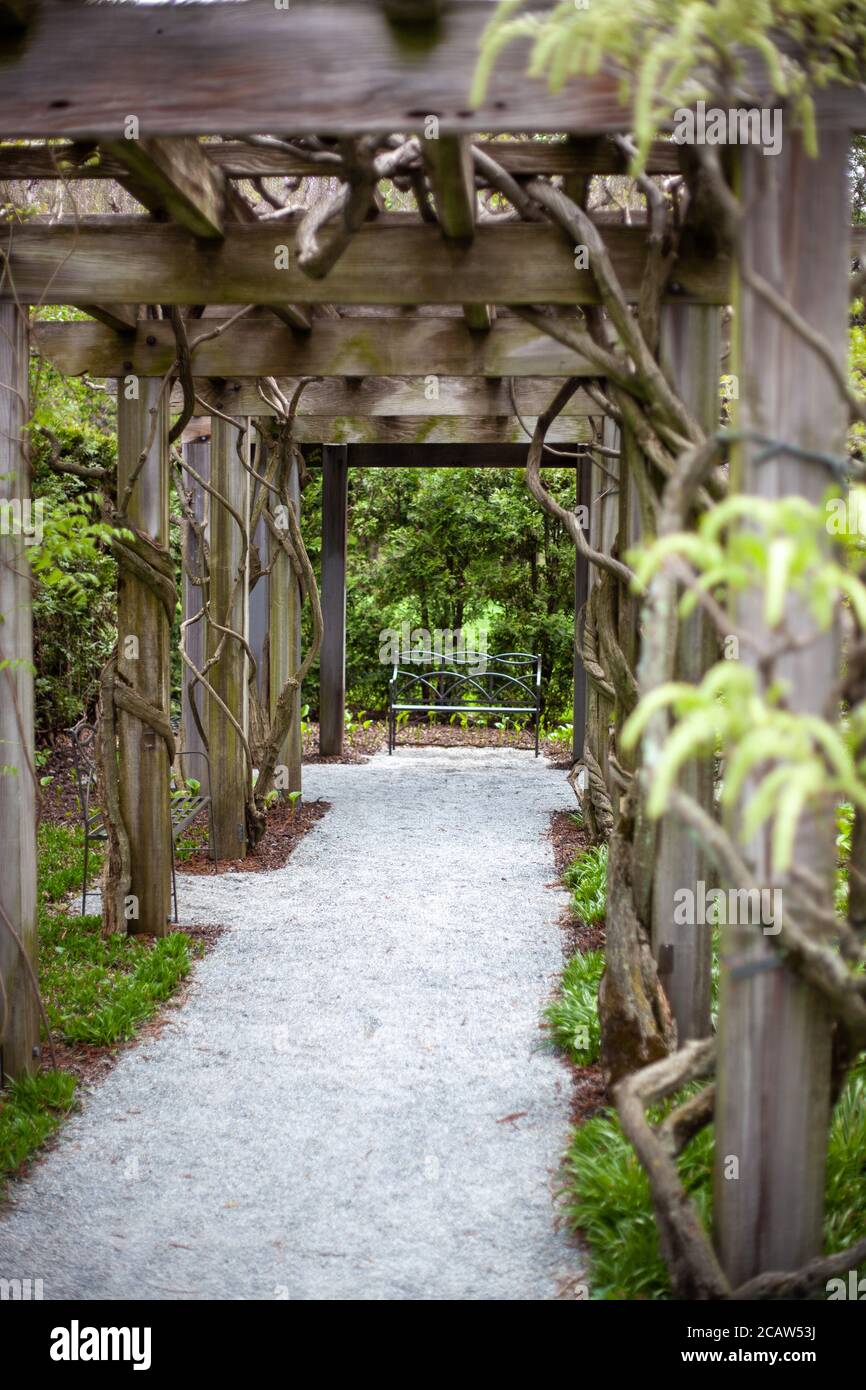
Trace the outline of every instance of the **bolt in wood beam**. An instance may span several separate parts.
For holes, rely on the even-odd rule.
[[[171,877],[171,836],[168,750],[163,739],[151,726],[124,710],[117,709],[120,811],[129,837],[131,861],[131,892],[137,913],[128,919],[129,932],[163,936],[168,929]],[[151,437],[155,411],[156,425],[144,465],[137,478],[128,509],[129,522],[163,548],[169,544],[168,457],[168,413],[157,381],[149,379],[138,382],[138,399],[128,400],[124,391],[117,393],[118,490],[121,495]],[[170,628],[163,604],[155,593],[129,570],[121,570],[118,585],[118,677],[168,716],[170,708]]]
[[[322,452],[323,481],[322,502],[322,552],[321,597],[324,629],[320,655],[320,754],[328,756],[341,756],[343,751],[345,700],[347,522],[348,497],[348,448],[344,445],[324,445]]]
[[[30,510],[30,469],[25,428],[28,418],[28,331],[26,317],[13,305],[0,306],[0,844],[0,981],[5,1008],[0,1008],[0,1082],[26,1075],[38,1068],[39,1018],[28,964],[34,973],[37,967],[36,830],[36,779],[34,759],[33,662],[30,567],[25,546],[39,517]]]
[[[245,800],[247,773],[242,739],[216,700],[208,693],[205,701],[211,765],[211,805],[217,856],[221,859],[238,859],[246,855]],[[208,534],[210,554],[210,611],[207,642],[209,659],[218,648],[222,636],[215,623],[242,633],[244,621],[243,586],[236,584],[242,560],[243,545],[241,531],[233,515],[212,495]],[[211,485],[241,517],[245,516],[247,475],[241,466],[236,453],[238,431],[226,421],[214,417],[211,438]],[[215,692],[243,727],[246,657],[240,641],[226,636],[219,661],[210,669],[209,678]]]

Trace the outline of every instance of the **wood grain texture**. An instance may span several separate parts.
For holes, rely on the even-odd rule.
[[[548,174],[579,175],[626,173],[628,162],[617,147],[601,136],[565,141],[499,140],[474,142],[510,172],[522,175]],[[76,181],[83,179],[119,179],[125,169],[122,163],[91,143],[81,142],[60,147],[8,145],[0,147],[0,180],[62,178]],[[230,179],[287,176],[322,177],[322,166],[310,158],[290,150],[257,148],[240,141],[210,141],[202,144],[207,159]],[[658,140],[651,145],[646,170],[653,174],[678,172],[677,146]]]
[[[320,753],[324,756],[341,756],[343,752],[345,699],[347,517],[348,503],[348,451],[346,446],[327,446],[323,448],[321,587],[323,634],[320,655]]]
[[[131,863],[130,893],[137,899],[138,915],[128,921],[129,932],[164,935],[168,929],[171,883],[171,838],[168,753],[163,739],[148,725],[127,711],[117,710],[120,810],[129,836]],[[139,399],[130,401],[122,391],[118,402],[118,487],[121,491],[136,468],[151,434],[152,410],[157,411],[157,425],[144,467],[139,474],[128,509],[131,522],[160,545],[168,545],[169,511],[168,488],[168,419],[165,405],[158,403],[159,384],[151,379],[141,384]],[[118,675],[149,702],[167,713],[170,708],[170,629],[162,603],[156,594],[131,572],[122,572],[118,581]],[[127,639],[136,639],[137,645],[127,653]]]
[[[486,417],[436,416],[304,416],[296,419],[294,434],[297,443],[366,444],[418,444],[525,444],[528,448],[529,438],[517,419],[507,416]],[[560,417],[548,431],[547,438],[552,443],[566,443],[572,439],[587,440],[590,436],[589,422],[573,417]],[[535,428],[537,416],[522,417],[530,432]]]
[[[341,377],[330,377],[309,383],[300,397],[296,418],[317,417],[354,417],[360,419],[382,417],[419,418],[419,422],[432,417],[513,417],[514,411],[509,390],[505,381],[461,376],[442,376],[434,379],[438,396],[427,398],[433,386],[427,377],[372,376],[347,380]],[[197,383],[203,398],[234,415],[269,415],[271,411],[258,393],[256,382],[245,379],[220,382],[218,386],[200,378]],[[542,377],[523,378],[516,393],[520,415],[536,417],[548,407],[556,386]],[[584,418],[599,415],[599,406],[583,391],[577,391],[561,412],[563,418]],[[299,378],[277,378],[282,392],[292,400]],[[181,394],[177,391],[172,403],[179,408]]]
[[[3,505],[3,523],[0,527],[0,797],[0,915],[0,980],[5,1007],[0,1003],[0,1079],[20,1077],[38,1068],[39,1021],[33,989],[20,950],[5,923],[12,924],[35,971],[37,964],[36,793],[33,753],[34,742],[32,608],[27,528],[37,519],[26,511],[31,489],[25,425],[28,414],[28,351],[26,318],[12,305],[0,309],[0,501]]]
[[[779,961],[772,941],[757,928],[743,925],[722,929],[714,1217],[717,1247],[724,1270],[734,1286],[760,1272],[794,1270],[821,1253],[824,1182],[830,1092],[831,1024],[821,999]],[[847,249],[828,240],[827,229],[845,224],[848,215],[847,138],[823,132],[820,161],[809,159],[794,135],[777,158],[765,160],[751,150],[742,156],[740,193],[747,211],[743,234],[746,259],[830,345],[843,368],[848,350]],[[765,303],[742,285],[735,302],[731,369],[739,380],[739,427],[810,450],[845,456],[846,410],[829,372],[812,351]],[[815,634],[807,607],[798,599],[788,606],[786,629],[808,644],[777,664],[775,675],[788,683],[788,702],[795,711],[822,714],[839,669],[836,633]],[[759,464],[757,445],[732,459],[732,485],[768,499],[795,494],[820,505],[831,480],[824,465],[784,453]],[[820,879],[831,903],[835,860],[835,818],[832,805],[803,819],[794,846],[796,863]],[[747,846],[759,887],[773,883],[767,832]],[[757,633],[763,630],[762,596],[757,592],[739,608],[738,620]],[[725,1155],[735,1155],[740,1165],[738,1181],[725,1176]],[[767,963],[772,967],[753,973],[734,973]],[[748,648],[739,658],[751,664]]]
[[[313,281],[297,267],[293,249],[293,227],[263,223],[228,228],[223,242],[206,245],[177,227],[144,219],[97,219],[51,226],[32,222],[0,233],[0,250],[8,250],[11,275],[0,292],[8,300],[15,292],[21,302],[60,303],[104,302],[280,304],[284,303],[399,304],[528,303],[597,304],[598,290],[591,269],[575,269],[573,247],[558,229],[548,224],[519,222],[479,226],[468,246],[444,240],[436,226],[423,224],[409,215],[394,214],[363,225],[328,276]],[[669,297],[688,302],[725,303],[729,294],[729,264],[723,257],[707,262],[692,254],[679,261]],[[616,272],[627,298],[636,303],[646,267],[646,232],[640,227],[605,225],[603,235]],[[276,268],[283,258],[288,268]]]
[[[244,4],[153,6],[97,6],[66,0],[44,0],[23,44],[0,48],[5,64],[0,96],[0,133],[8,136],[121,138],[126,116],[136,114],[146,135],[249,134],[264,131],[346,134],[418,128],[428,114],[437,115],[443,131],[627,130],[631,124],[613,76],[601,75],[554,95],[545,82],[526,79],[527,43],[513,43],[499,58],[485,100],[475,109],[467,101],[482,33],[494,10],[491,0],[451,0],[435,30],[408,31],[391,25],[377,0],[293,0],[287,9],[277,9],[271,0],[249,0]]]
[[[309,375],[346,377],[451,375],[499,378],[510,376],[525,377],[597,376],[597,367],[519,319],[499,317],[488,334],[472,334],[459,319],[424,317],[377,318],[361,315],[331,320],[316,319],[311,333],[303,337],[270,320],[241,320],[218,337],[202,345],[193,358],[200,377],[285,377]],[[35,326],[35,340],[40,350],[64,375],[123,376],[131,372],[141,376],[162,376],[175,359],[175,339],[169,322],[151,321],[122,336],[97,323],[40,323]],[[192,339],[200,330],[190,329]]]

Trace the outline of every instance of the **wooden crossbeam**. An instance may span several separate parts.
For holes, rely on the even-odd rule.
[[[193,139],[135,138],[106,142],[105,148],[123,166],[118,181],[152,213],[169,218],[196,236],[208,239],[220,239],[223,234],[227,202],[226,179],[207,159],[203,145]]]
[[[214,241],[222,239],[228,219],[247,224],[256,221],[255,214],[223,172],[208,160],[205,145],[191,138],[164,139],[142,138],[107,142],[105,147],[123,167],[118,181],[153,214],[173,221],[196,237]],[[275,305],[272,311],[288,326],[306,332],[312,327],[309,315],[297,305]]]
[[[359,316],[316,321],[312,332],[303,338],[268,320],[241,320],[201,346],[195,354],[195,369],[202,377],[319,376],[365,377],[370,375],[514,377],[598,376],[597,367],[519,319],[500,316],[489,334],[472,334],[458,318]],[[139,325],[134,335],[120,336],[99,324],[52,322],[36,323],[35,336],[39,349],[62,374],[117,377],[132,373],[142,376],[162,376],[175,359],[175,340],[170,323],[150,320]]]
[[[527,44],[514,44],[499,57],[485,102],[473,110],[467,100],[483,31],[494,10],[489,0],[465,0],[447,4],[435,32],[415,39],[390,24],[380,5],[367,0],[298,0],[278,9],[271,0],[248,0],[245,5],[99,6],[76,0],[43,0],[23,46],[0,48],[4,76],[0,91],[0,135],[122,138],[125,118],[133,111],[147,135],[248,134],[270,130],[343,134],[419,128],[427,114],[437,114],[442,130],[525,131],[575,129],[628,129],[631,120],[619,101],[615,77],[599,77],[580,89],[551,94],[545,81],[526,79]]]
[[[362,226],[328,276],[314,281],[297,268],[293,250],[293,227],[267,223],[227,228],[223,241],[206,245],[175,226],[142,219],[89,219],[78,224],[17,224],[7,237],[0,232],[0,251],[10,246],[9,270],[0,295],[32,303],[130,302],[195,304],[242,303],[269,304],[329,302],[350,304],[487,303],[597,304],[598,291],[591,269],[575,269],[574,247],[553,225],[539,223],[480,224],[467,248],[446,243],[435,228],[406,215],[390,215]],[[691,251],[679,261],[669,290],[674,299],[723,304],[728,298],[729,262],[721,257],[707,262]],[[645,274],[647,243],[643,227],[604,226],[605,243],[623,290],[636,303]]]
[[[416,37],[391,25],[381,6],[368,0],[294,0],[284,9],[267,0],[215,5],[91,5],[79,0],[41,0],[24,42],[0,32],[3,83],[0,87],[0,135],[121,138],[126,117],[133,111],[148,135],[247,134],[270,130],[340,134],[419,129],[428,113],[437,115],[442,132],[568,131],[587,135],[628,130],[634,122],[629,108],[621,103],[619,74],[605,71],[551,93],[546,79],[527,77],[528,38],[509,45],[498,56],[484,100],[474,109],[468,99],[482,35],[494,9],[491,0],[449,0],[435,29]],[[830,91],[829,117],[863,128],[862,92],[842,87]],[[756,82],[758,99],[769,83]]]
[[[603,136],[569,140],[498,140],[477,142],[480,149],[501,164],[509,172],[520,175],[561,175],[624,174],[629,162],[616,145]],[[126,166],[90,142],[58,146],[30,145],[0,145],[0,181],[19,179],[119,180]],[[206,159],[230,179],[294,176],[323,177],[322,165],[290,147],[283,149],[251,146],[239,140],[203,143]],[[648,152],[647,171],[652,174],[676,173],[678,169],[678,147],[667,141],[655,141]]]
[[[525,468],[527,455],[526,444],[486,444],[482,443],[454,444],[429,443],[419,444],[380,444],[353,444],[349,457],[350,467],[379,468],[413,467],[436,468],[478,467],[491,468]],[[307,467],[321,467],[321,451],[315,444],[302,445]],[[545,455],[550,462],[544,466],[574,466],[574,460]]]
[[[432,187],[437,217],[445,238],[461,245],[467,245],[474,238],[476,219],[476,197],[472,156],[470,144],[466,137],[445,135],[435,139],[424,139],[422,147],[424,164]],[[478,330],[489,330],[492,322],[491,306],[481,303],[470,303],[463,306],[464,319],[470,328]]]
[[[507,417],[515,414],[507,383],[502,380],[449,376],[436,377],[374,376],[349,380],[338,376],[310,382],[299,397],[297,417],[401,417],[420,420],[434,417]],[[218,386],[198,378],[197,391],[225,413],[236,416],[274,413],[261,398],[255,381],[248,379],[220,382]],[[535,377],[523,379],[516,391],[517,407],[521,415],[536,417],[547,408],[557,384]],[[599,414],[599,406],[581,389],[563,406],[562,417],[583,418]],[[296,378],[278,379],[283,395],[291,399],[299,383]],[[173,399],[173,408],[180,409],[182,395],[179,386]],[[427,393],[435,389],[435,399]]]
[[[408,446],[426,449],[434,445],[462,446],[467,445],[513,445],[528,449],[529,439],[519,420],[512,416],[474,417],[462,416],[342,416],[332,415],[299,415],[295,423],[295,439],[299,444],[348,443],[375,446]],[[550,443],[566,448],[571,442],[588,442],[592,439],[590,422],[587,418],[559,417],[548,430],[547,438]],[[214,408],[221,410],[227,403],[219,390],[208,387],[203,392],[199,409]],[[209,430],[197,420],[190,422],[185,439],[197,438]],[[250,411],[238,413],[265,416],[270,413],[261,399],[257,403],[249,396]],[[537,416],[522,416],[525,426],[532,432],[537,422]],[[558,460],[552,455],[545,456],[545,461],[552,464]],[[239,407],[247,402],[235,399],[235,405]]]
[[[108,304],[81,304],[76,306],[110,330],[115,334],[127,335],[135,329],[138,317],[138,305]]]

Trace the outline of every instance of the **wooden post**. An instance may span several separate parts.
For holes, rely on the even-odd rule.
[[[299,668],[301,657],[301,604],[300,587],[287,556],[271,538],[272,567],[269,586],[270,602],[270,622],[269,645],[271,714],[287,678]],[[279,759],[287,767],[287,790],[302,791],[302,743],[300,725],[301,691],[294,696],[293,731],[287,736]],[[297,461],[293,456],[290,466],[288,489],[290,502],[300,518],[300,491]]]
[[[129,837],[131,864],[130,892],[138,915],[128,916],[129,932],[163,935],[167,932],[170,906],[172,852],[168,750],[162,737],[149,725],[128,712],[117,709],[120,811]],[[128,400],[123,386],[118,393],[118,495],[137,469],[141,453],[153,436],[146,461],[137,478],[127,510],[130,522],[160,546],[167,546],[169,537],[168,464],[168,415],[158,379],[138,378],[138,399]],[[170,626],[159,597],[130,571],[121,571],[118,587],[118,676],[167,716],[170,708]]]
[[[797,1268],[821,1252],[826,1150],[829,1115],[831,1023],[819,997],[780,962],[770,940],[753,927],[729,927],[723,931],[716,1138],[714,1217],[717,1246],[724,1271],[734,1285],[762,1271]],[[786,133],[785,147],[774,159],[748,148],[741,153],[739,192],[745,209],[743,252],[747,264],[764,276],[829,344],[843,372],[847,355],[847,238],[833,232],[847,226],[847,134],[819,126],[820,158],[809,159],[796,132]],[[844,457],[847,412],[825,364],[777,314],[740,281],[736,288],[732,369],[739,392],[738,426],[807,450]],[[833,479],[821,462],[783,454],[758,464],[759,446],[746,446],[735,460],[731,479],[745,492],[771,498],[795,494],[819,503]],[[795,711],[821,712],[838,673],[836,635],[827,634],[779,663]],[[795,861],[824,881],[826,902],[832,903],[835,815],[831,806],[800,827]],[[750,845],[759,887],[771,883],[766,840]],[[791,633],[807,634],[811,620],[800,603],[787,614]],[[739,615],[745,625],[760,632],[761,612],[758,596]]]
[[[324,445],[323,449],[322,540],[322,607],[324,628],[320,659],[320,754],[342,756],[343,748],[345,697],[347,506],[348,500],[348,450],[346,445]]]
[[[26,316],[14,305],[0,305],[0,664],[0,844],[0,977],[6,1002],[5,1026],[0,1034],[0,1080],[22,1076],[38,1067],[39,1021],[34,992],[22,948],[35,973],[37,966],[36,852],[36,787],[34,757],[31,584],[25,544],[40,520],[30,505],[30,470],[25,427],[28,417],[28,330]]]
[[[590,564],[576,550],[574,585],[575,635],[573,666],[574,695],[573,704],[573,758],[576,762],[583,757],[587,712],[587,678],[580,652],[580,629],[581,615],[588,596]],[[592,469],[591,454],[587,453],[577,464],[576,495],[577,505],[587,507],[587,516],[591,505]],[[585,535],[589,542],[589,528],[585,527]]]
[[[184,756],[180,770],[183,776],[196,778],[201,784],[203,794],[208,795],[210,790],[207,763],[204,757],[204,743],[192,712],[192,702],[188,690],[191,673],[184,665],[181,672],[182,692],[182,749],[194,756]],[[204,435],[183,445],[186,460],[206,482],[210,477],[210,437]],[[206,620],[203,618],[186,629],[186,652],[198,669],[202,669],[206,656]],[[193,584],[184,573],[182,589],[182,616],[185,621],[200,611],[205,601],[205,588]],[[205,524],[210,510],[210,499],[204,489],[189,475],[184,476],[184,486],[192,492],[192,507],[197,518]],[[186,527],[184,538],[185,559],[195,574],[202,574],[204,561],[196,538],[191,528]],[[205,697],[202,685],[197,685],[194,696],[195,704],[202,725],[205,729]]]
[[[617,460],[605,458],[605,473],[594,463],[591,470],[590,538],[593,549],[610,554],[616,538],[619,518],[618,485],[608,475],[620,473]],[[616,793],[608,778],[608,760],[610,741],[610,725],[613,713],[613,702],[592,685],[588,692],[585,748],[593,755],[608,785],[614,810],[616,809]],[[603,444],[609,448],[620,448],[620,430],[609,418],[605,418],[603,426]],[[590,594],[599,580],[599,575],[594,566],[589,566],[588,589]]]
[[[246,856],[245,807],[246,767],[243,745],[239,735],[216,700],[209,696],[206,700],[208,741],[210,746],[212,812],[217,857],[230,860]],[[236,518],[211,495],[209,534],[210,558],[210,606],[212,619],[241,633],[243,629],[244,615],[243,585],[236,585],[243,554],[242,534]],[[239,516],[244,518],[246,502],[246,476],[236,453],[238,431],[226,421],[213,416],[211,444],[211,484]],[[241,642],[227,636],[219,661],[210,669],[210,680],[216,692],[243,728],[246,658]],[[210,623],[208,634],[208,653],[213,656],[222,636]]]
[[[695,836],[671,817],[663,818],[659,826],[652,891],[651,938],[661,980],[677,1024],[678,1045],[710,1034],[712,931],[708,926],[675,923],[675,892],[681,888],[696,893],[699,880],[709,887],[710,866]],[[680,395],[709,434],[718,427],[721,347],[721,315],[717,307],[665,305],[662,311],[661,360]],[[716,657],[716,643],[707,617],[698,609],[680,624],[676,655],[675,679],[698,684]],[[711,814],[713,807],[713,759],[689,763],[679,778],[679,786]]]

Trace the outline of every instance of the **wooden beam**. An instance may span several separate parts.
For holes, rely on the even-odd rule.
[[[152,213],[172,220],[195,236],[210,239],[221,239],[226,212],[226,179],[207,159],[204,146],[194,139],[166,139],[144,137],[107,141],[105,147],[126,169],[119,179],[123,186]]]
[[[489,0],[465,0],[447,5],[435,31],[417,38],[391,25],[379,4],[364,0],[297,0],[278,10],[270,0],[201,9],[200,5],[104,8],[68,0],[44,0],[23,46],[3,45],[4,78],[0,94],[0,133],[8,136],[121,138],[128,113],[135,113],[147,135],[248,134],[272,130],[305,133],[353,134],[417,128],[427,114],[437,114],[442,131],[629,130],[632,118],[620,102],[617,77],[602,75],[552,95],[546,81],[526,78],[527,43],[512,44],[498,57],[485,100],[473,109],[467,102],[481,37],[493,11]]]
[[[627,173],[629,160],[605,136],[567,140],[510,140],[478,141],[474,143],[509,172],[523,176],[617,174]],[[0,181],[20,179],[119,180],[126,166],[90,142],[60,146],[30,145],[0,145]],[[252,146],[240,141],[220,141],[202,145],[208,161],[231,179],[243,179],[294,176],[323,178],[322,165],[300,151]],[[654,141],[649,150],[646,171],[651,174],[666,174],[679,172],[678,146],[666,141]]]
[[[122,335],[121,342],[126,342],[130,333],[135,331],[138,318],[138,306],[133,304],[128,305],[118,304],[81,304],[75,306],[95,319],[114,333]]]
[[[205,728],[205,692],[201,684],[197,685],[192,699],[189,692],[191,674],[186,665],[181,666],[181,711],[182,749],[190,755],[180,760],[180,771],[186,777],[192,777],[200,781],[203,795],[210,795],[209,765],[202,755],[206,749],[192,710],[193,697],[201,726]],[[208,483],[210,472],[210,439],[202,434],[183,442],[183,459]],[[201,670],[206,659],[207,623],[202,617],[186,629],[186,651],[196,667]],[[206,597],[202,586],[194,584],[184,572],[182,583],[182,618],[185,622],[199,612]],[[203,560],[199,544],[191,527],[185,521],[182,526],[182,543],[186,560],[194,574],[202,574]],[[205,523],[211,501],[203,487],[188,474],[184,474],[184,485],[192,494],[192,508],[198,520]]]
[[[663,817],[658,826],[650,912],[652,949],[659,966],[659,975],[676,1021],[678,1045],[711,1035],[712,931],[678,921],[676,892],[683,888],[699,894],[698,884],[715,882],[706,852],[691,830],[673,817]],[[684,402],[708,434],[718,427],[722,324],[720,310],[701,306],[668,305],[662,311],[661,361]],[[679,623],[675,661],[675,679],[697,686],[716,659],[719,642],[704,611],[698,608]],[[680,772],[678,786],[712,816],[714,809],[713,759],[692,760]]]
[[[574,575],[574,597],[573,710],[573,759],[578,762],[583,756],[586,731],[588,686],[587,675],[580,652],[580,640],[584,615],[583,611],[589,595],[589,562],[575,548]],[[585,514],[588,522],[592,498],[592,470],[591,455],[587,456],[577,464],[576,483],[576,504],[586,508]],[[589,525],[583,528],[585,537],[589,544]]]
[[[269,130],[347,135],[418,128],[428,114],[437,114],[442,132],[572,131],[579,135],[631,130],[634,115],[621,100],[621,76],[609,69],[551,92],[547,79],[527,77],[529,38],[508,45],[498,56],[484,100],[472,108],[468,100],[482,36],[493,12],[490,0],[457,0],[444,4],[439,25],[416,36],[390,24],[381,6],[368,0],[297,0],[278,10],[271,0],[211,6],[204,15],[199,4],[163,6],[99,6],[76,0],[43,0],[24,42],[17,44],[0,34],[4,79],[0,93],[0,133],[6,136],[120,138],[127,115],[134,112],[149,135],[250,134]],[[862,92],[843,87],[832,93],[834,114],[855,128],[863,128]],[[746,76],[758,99],[769,87],[760,62]]]
[[[168,929],[171,883],[171,837],[168,752],[164,741],[152,727],[124,709],[117,711],[120,811],[129,836],[131,863],[130,891],[137,913],[128,920],[128,931],[163,936]],[[169,542],[168,414],[164,403],[159,403],[159,382],[150,379],[140,383],[139,399],[129,400],[121,391],[117,404],[118,454],[118,488],[120,493],[138,468],[140,456],[153,435],[145,463],[135,484],[128,510],[130,522],[163,547]],[[122,571],[118,586],[118,676],[168,717],[170,709],[170,628],[163,605],[157,594],[132,572]],[[156,412],[156,430],[152,433],[152,410]]]
[[[473,161],[470,143],[467,137],[445,135],[424,140],[422,146],[424,164],[431,184],[438,221],[446,239],[465,246],[474,238],[476,219],[476,196]],[[463,305],[463,314],[468,327],[474,330],[488,331],[492,322],[491,306],[481,303],[471,303]]]
[[[324,756],[343,756],[345,701],[346,601],[347,512],[348,508],[348,449],[343,445],[324,445],[323,449],[321,591],[323,634],[320,656],[320,753]]]
[[[722,928],[715,1138],[714,1234],[721,1264],[733,1288],[763,1271],[794,1271],[821,1254],[827,1142],[830,1107],[832,1019],[823,998],[788,967],[761,927],[740,923]],[[746,211],[741,232],[745,262],[763,276],[831,350],[842,373],[848,358],[848,293],[846,260],[827,244],[827,228],[844,225],[848,214],[848,138],[822,128],[819,97],[820,160],[808,158],[800,136],[792,132],[776,159],[765,160],[753,149],[741,152],[739,193]],[[809,344],[744,284],[738,288],[732,325],[732,370],[739,382],[737,428],[802,447],[805,455],[763,458],[763,445],[748,445],[732,459],[731,487],[769,499],[799,495],[821,508],[831,481],[824,463],[807,455],[844,457],[848,412],[834,381]],[[774,677],[785,682],[790,707],[797,713],[823,715],[839,673],[837,633],[816,634],[810,609],[796,598],[788,604],[784,622],[797,646],[775,666]],[[834,807],[828,803],[801,818],[795,844],[795,863],[821,885],[815,889],[823,901],[832,902],[836,856]],[[774,885],[767,832],[763,830],[747,847],[757,886]],[[737,621],[753,633],[763,634],[763,595],[754,590],[738,603]],[[740,648],[739,661],[754,665],[751,648]]]
[[[0,555],[0,822],[0,1012],[0,1083],[34,1072],[39,1066],[39,1016],[28,964],[35,973],[37,962],[36,823],[36,773],[34,763],[33,659],[30,567],[26,548],[40,519],[31,509],[27,425],[28,415],[28,346],[26,317],[13,305],[0,307]],[[21,942],[26,959],[10,930],[10,926]]]
[[[270,537],[271,570],[269,580],[270,617],[269,624],[269,684],[271,716],[287,679],[297,671],[301,660],[301,595],[299,583],[284,550]],[[286,790],[300,792],[302,788],[302,744],[300,711],[302,703],[301,689],[294,693],[292,727],[281,750],[280,759],[287,769]],[[300,521],[301,496],[296,457],[291,460],[288,487],[290,501]]]
[[[372,375],[510,377],[598,376],[598,368],[520,319],[500,316],[488,335],[473,334],[457,318],[357,316],[315,321],[313,331],[304,339],[269,320],[240,320],[218,337],[204,343],[194,356],[195,369],[202,377],[315,376],[366,377]],[[175,338],[169,322],[152,320],[139,325],[134,335],[121,337],[96,324],[52,322],[34,324],[36,346],[65,375],[114,376],[163,376],[176,356]]]
[[[443,241],[436,227],[404,214],[392,214],[363,225],[327,277],[312,280],[298,268],[293,249],[294,225],[265,223],[227,228],[223,242],[207,245],[176,226],[140,219],[95,219],[51,225],[29,221],[0,237],[0,250],[9,250],[9,266],[0,297],[38,303],[129,302],[196,304],[242,303],[459,304],[479,301],[504,304],[596,304],[600,296],[591,269],[575,269],[573,245],[557,228],[545,223],[480,224],[470,245],[461,248]],[[684,302],[725,303],[729,294],[729,262],[721,256],[707,262],[691,252],[679,260],[668,298]],[[616,274],[630,302],[638,300],[646,269],[647,235],[644,228],[606,225],[602,231]]]
[[[294,437],[298,443],[367,444],[515,444],[524,443],[528,448],[529,438],[518,420],[510,416],[478,417],[444,416],[302,416],[295,421]],[[560,417],[548,431],[547,439],[553,444],[566,444],[573,439],[586,440],[590,438],[590,422],[572,417]],[[530,432],[535,428],[537,416],[522,417]]]
[[[211,812],[218,859],[239,859],[246,855],[245,802],[246,771],[243,745],[237,732],[214,697],[206,694],[205,704],[211,765]],[[213,623],[243,632],[244,613],[243,594],[235,589],[242,551],[242,538],[236,519],[211,495],[208,532],[210,572],[210,604],[212,617],[207,638],[209,659],[215,652],[223,636]],[[241,516],[245,515],[247,477],[236,456],[237,430],[227,422],[215,417],[212,423],[211,446],[211,485]],[[227,636],[220,657],[208,674],[214,690],[242,726],[245,696],[246,658],[241,642]]]
[[[526,468],[527,445],[479,443],[459,444],[425,443],[421,444],[354,444],[351,451],[351,468],[423,467],[428,468],[484,467],[489,468]],[[303,444],[302,449],[308,469],[320,467],[322,458],[321,446],[314,444]],[[556,460],[552,460],[551,466],[556,466]]]
[[[375,417],[503,417],[515,415],[509,389],[503,380],[444,375],[435,379],[436,396],[427,394],[433,389],[429,377],[371,377],[348,379],[331,377],[309,383],[299,399],[296,418],[349,416],[360,419]],[[260,396],[256,382],[247,378],[215,384],[199,378],[196,385],[203,399],[232,415],[269,415],[273,413]],[[523,378],[517,393],[518,412],[535,418],[548,407],[556,386],[545,378]],[[586,392],[578,390],[561,412],[561,418],[585,418],[599,415],[599,407]],[[281,390],[290,400],[298,385],[298,378],[278,378]],[[179,409],[183,393],[177,389],[172,405]]]

